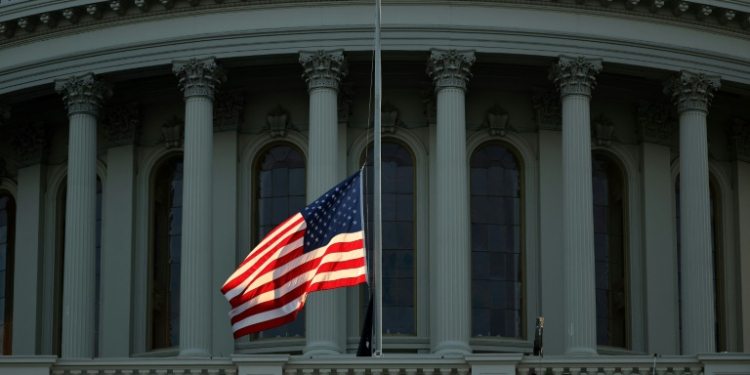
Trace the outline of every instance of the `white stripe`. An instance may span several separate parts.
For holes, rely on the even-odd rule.
[[[302,216],[299,213],[292,217],[294,218],[292,221],[291,217],[284,226],[277,228],[266,236],[248,255],[245,259],[246,260],[257,250],[262,248],[274,237],[280,233],[282,233],[286,230]],[[266,249],[266,251],[273,248],[278,245],[279,242],[286,238],[291,234],[298,232],[298,231],[306,228],[306,222],[303,220],[296,228],[295,230],[290,231],[277,239],[273,244]],[[250,266],[253,262],[249,262],[240,266],[228,279],[224,284],[225,285],[242,273],[244,273]],[[262,253],[257,256],[262,258]]]
[[[333,263],[362,258],[364,257],[364,249],[355,249],[348,252],[327,254],[321,260],[321,264],[317,267],[297,276],[278,288],[270,291],[265,292],[246,302],[239,305],[228,313],[230,317],[234,317],[255,306],[272,300],[281,298],[294,289],[307,282],[312,279],[315,283],[320,266],[327,263]],[[348,270],[338,270],[340,271],[326,272],[320,274],[330,274],[343,271],[350,271]],[[364,265],[353,269],[362,269],[364,273]]]
[[[291,301],[287,304],[276,309],[257,314],[252,315],[232,325],[234,332],[249,326],[285,316],[299,309],[301,303],[304,303],[307,293]],[[313,280],[313,283],[358,277],[365,274],[365,267],[359,267],[355,269],[343,270],[322,273],[317,275]]]
[[[287,244],[276,250],[276,252],[268,256],[264,264],[256,269],[252,274],[244,278],[243,281],[234,288],[225,294],[225,298],[230,301],[245,290],[247,284],[251,282],[269,263],[303,246],[304,240],[304,236],[292,242]],[[251,267],[257,263],[253,262],[248,262],[235,272],[238,276],[233,275],[228,282],[237,277],[241,276],[241,273],[246,272]],[[282,241],[287,239],[291,235],[303,229],[307,224],[303,222],[298,230],[290,233],[291,234],[280,237],[278,241],[273,244],[267,251],[270,251]],[[256,259],[264,257],[266,254],[258,256]]]
[[[358,237],[357,235],[354,239],[350,239],[349,233],[336,236],[331,240],[327,246],[318,249],[304,254],[296,258],[292,261],[280,267],[271,270],[253,280],[252,284],[245,288],[244,294],[248,293],[260,286],[281,277],[292,270],[303,264],[313,260],[325,254],[331,246],[339,244],[343,242],[352,242],[361,239],[361,230]],[[338,242],[339,237],[347,239]],[[264,266],[258,269],[265,269],[265,264]],[[345,261],[349,259],[341,259]]]

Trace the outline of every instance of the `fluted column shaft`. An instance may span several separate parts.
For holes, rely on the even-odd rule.
[[[308,83],[309,93],[309,142],[307,172],[307,201],[312,202],[340,182],[338,152],[338,96],[340,81],[347,73],[342,50],[330,51],[300,52],[300,62],[305,70],[304,77]],[[346,325],[346,290],[342,288],[312,293],[308,296],[305,309],[306,323],[305,327],[306,345],[303,353],[310,355],[328,355],[345,353]]]
[[[213,146],[213,103],[216,86],[225,79],[223,71],[213,59],[175,62],[173,70],[180,78],[180,84],[185,96],[185,126],[181,262],[180,308],[180,356],[207,357],[212,354],[212,307],[210,303],[212,293],[212,250],[213,246],[212,207],[212,187],[213,181],[212,168]]]
[[[562,135],[563,247],[565,263],[565,311],[566,355],[596,355],[596,311],[592,176],[590,120],[590,96],[595,80],[594,76],[601,70],[601,61],[581,58],[573,58],[562,56],[550,69],[550,79],[554,80],[561,92],[562,108]]]
[[[431,50],[427,71],[434,80],[437,96],[436,158],[435,195],[434,236],[436,240],[431,250],[431,291],[431,297],[433,301],[431,343],[433,352],[439,354],[464,354],[472,352],[469,343],[471,331],[471,285],[470,264],[471,260],[468,173],[466,142],[465,91],[470,74],[469,69],[475,60],[473,51],[453,51]]]
[[[680,235],[681,247],[680,252],[682,293],[682,353],[690,355],[715,352],[715,325],[713,263],[711,233],[707,130],[706,118],[712,93],[719,88],[719,78],[682,71],[679,76],[667,82],[665,92],[672,95],[678,107],[680,127]]]
[[[96,205],[97,119],[99,108],[105,96],[109,96],[109,87],[94,78],[92,74],[81,77],[75,77],[55,83],[57,91],[63,94],[69,114],[69,140],[64,255],[61,358],[93,358],[95,351],[94,323],[97,313],[95,307],[96,264],[95,237]]]

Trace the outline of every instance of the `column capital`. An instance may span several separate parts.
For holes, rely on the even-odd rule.
[[[696,110],[706,112],[713,96],[714,92],[720,88],[720,76],[716,75],[708,75],[701,73],[695,73],[683,70],[680,73],[667,80],[664,84],[664,93],[670,96],[677,106],[678,114],[690,110]]]
[[[59,94],[63,95],[63,99],[70,115],[82,113],[98,116],[99,111],[105,99],[109,98],[112,94],[112,88],[110,84],[97,78],[92,72],[81,76],[72,76],[66,79],[60,79],[55,81],[55,89]]]
[[[473,50],[460,51],[456,50],[449,50],[431,49],[427,64],[426,73],[432,78],[436,91],[448,87],[458,88],[466,90],[467,84],[472,75],[470,69],[476,59],[475,54]]]
[[[328,51],[324,50],[312,51],[300,51],[299,63],[303,66],[304,70],[302,77],[308,85],[308,90],[312,90],[318,88],[330,88],[338,91],[341,79],[345,77],[348,73],[348,68],[346,60],[343,54],[343,49]]]
[[[114,145],[122,145],[134,143],[139,131],[141,120],[139,109],[137,103],[132,103],[106,109],[105,116],[102,124],[105,130],[108,140]]]
[[[173,62],[173,72],[179,79],[179,85],[184,94],[185,99],[192,97],[206,97],[213,100],[220,84],[226,82],[226,73],[224,69],[214,57],[202,59],[178,60]]]
[[[750,163],[750,122],[737,118],[728,121],[727,128],[731,148],[734,158],[738,160]]]
[[[576,57],[566,56],[563,55],[549,68],[549,79],[553,81],[559,90],[562,97],[569,95],[580,95],[591,96],[591,92],[596,83],[595,77],[603,68],[601,59],[591,59],[580,56]]]

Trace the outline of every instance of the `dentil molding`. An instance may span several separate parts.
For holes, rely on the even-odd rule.
[[[340,82],[348,73],[348,66],[343,54],[343,50],[339,49],[330,51],[323,50],[313,51],[300,51],[299,61],[304,70],[302,77],[308,85],[309,90],[320,88],[327,88],[339,91]]]
[[[213,57],[202,59],[193,59],[174,62],[172,71],[179,79],[179,85],[184,94],[185,99],[192,97],[207,97],[213,100],[220,84],[226,81],[226,72]]]
[[[74,76],[67,79],[55,80],[55,90],[63,96],[63,100],[68,110],[69,115],[80,114],[88,114],[94,116],[98,116],[99,110],[105,99],[109,98],[112,94],[112,90],[111,85],[104,81],[97,78],[91,73],[80,76]]]
[[[426,73],[432,78],[436,90],[449,87],[466,90],[467,84],[472,75],[470,69],[476,60],[474,50],[463,51],[432,49],[428,58]]]
[[[677,106],[678,113],[690,110],[695,110],[707,112],[715,91],[720,88],[720,76],[708,75],[701,73],[695,73],[684,70],[677,75],[671,78],[664,83],[664,93],[670,96]]]
[[[549,79],[554,82],[563,97],[567,95],[584,95],[589,96],[596,83],[595,76],[602,71],[602,59],[592,59],[581,57],[560,56],[557,61],[553,64],[549,70]]]

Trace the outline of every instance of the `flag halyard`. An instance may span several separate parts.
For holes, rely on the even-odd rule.
[[[231,305],[230,317],[235,338],[279,326],[292,321],[304,305],[308,293],[316,291],[356,285],[366,281],[366,269],[362,210],[361,171],[349,177],[299,212],[282,223],[269,233],[251,252],[224,284],[221,290]]]

